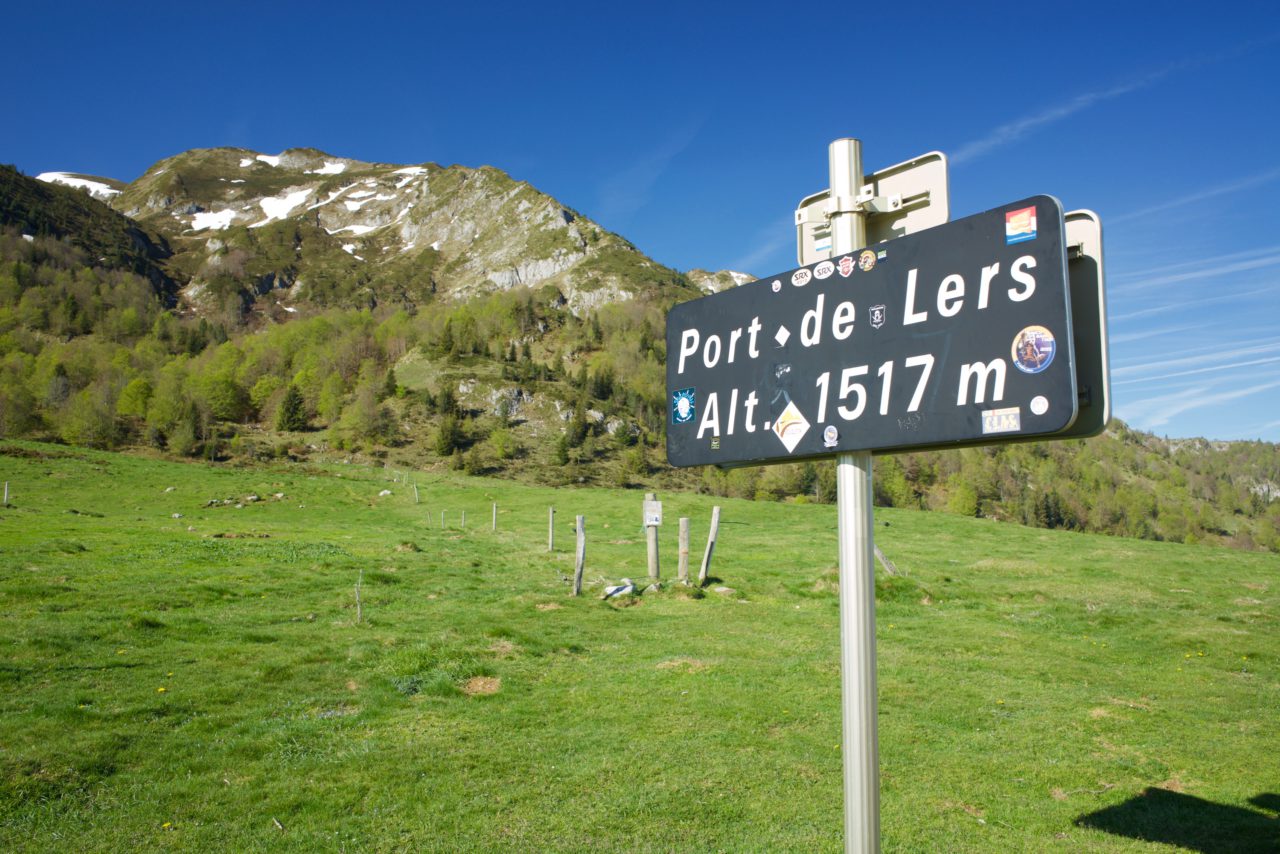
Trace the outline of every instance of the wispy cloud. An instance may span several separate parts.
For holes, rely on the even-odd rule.
[[[666,172],[673,160],[688,148],[698,134],[699,125],[695,123],[672,133],[656,147],[633,160],[629,165],[604,179],[598,189],[600,202],[597,219],[608,227],[617,228],[618,223],[647,204],[651,197],[653,189],[662,174]]]
[[[1254,259],[1271,254],[1280,253],[1280,244],[1232,252],[1214,256],[1197,256],[1190,260],[1156,266],[1144,266],[1138,270],[1122,272],[1108,275],[1108,281],[1112,284],[1119,282],[1142,280],[1156,276],[1175,274],[1185,271],[1203,269],[1241,261]]]
[[[1280,419],[1270,421],[1265,423],[1252,425],[1244,428],[1238,431],[1239,435],[1244,436],[1260,436],[1267,431],[1280,427]]]
[[[1136,219],[1167,210],[1192,205],[1219,196],[1260,186],[1280,178],[1280,168],[1274,168],[1248,177],[1212,186],[1178,198],[1155,205],[1108,218],[1108,226]]]
[[[1280,356],[1258,359],[1175,372],[1167,372],[1161,371],[1157,378],[1161,380],[1224,371],[1265,364],[1280,363]],[[1125,380],[1113,380],[1112,385],[1124,385],[1151,382],[1150,378],[1137,378]]]
[[[1280,379],[1228,391],[1214,391],[1211,385],[1197,385],[1175,393],[1136,401],[1126,406],[1126,417],[1146,430],[1165,425],[1173,418],[1187,411],[1221,404],[1257,394],[1280,386]]]
[[[949,158],[952,165],[959,165],[978,158],[998,148],[1011,144],[1048,125],[1056,123],[1099,103],[1146,88],[1158,82],[1179,69],[1181,65],[1173,64],[1162,69],[1111,87],[1078,95],[1064,102],[1048,106],[1037,112],[998,126],[984,136],[963,145]]]
[[[1208,278],[1219,278],[1236,273],[1245,272],[1280,265],[1280,253],[1222,265],[1210,265],[1203,269],[1141,279],[1132,283],[1117,287],[1117,291],[1129,292]]]
[[[1218,52],[1205,54],[1169,64],[1156,70],[1112,86],[1085,93],[998,126],[985,135],[962,146],[949,158],[951,165],[957,165],[979,158],[998,148],[1017,142],[1028,135],[1100,103],[1147,88],[1175,73],[1201,67],[1237,57],[1275,42],[1280,34],[1272,33],[1261,38]]]
[[[1280,338],[1255,343],[1248,346],[1205,351],[1179,358],[1168,358],[1150,355],[1142,364],[1112,368],[1112,375],[1119,375],[1146,372],[1152,372],[1162,377],[1173,376],[1169,370],[1191,365],[1202,367],[1209,361],[1228,360],[1280,352]]]
[[[1112,345],[1129,343],[1152,338],[1164,338],[1199,328],[1198,326],[1190,324],[1162,327],[1133,332],[1109,335],[1109,340]]]
[[[729,268],[736,271],[747,272],[757,275],[762,265],[767,265],[770,270],[778,266],[777,262],[771,259],[787,247],[796,245],[795,226],[791,216],[777,220],[758,231],[751,250],[730,263]]]
[[[1201,307],[1229,302],[1237,302],[1247,298],[1264,294],[1274,295],[1276,290],[1274,285],[1243,292],[1228,293],[1202,299],[1186,300],[1179,302],[1165,302],[1160,305],[1149,308],[1118,314],[1110,314],[1109,321],[1122,321],[1162,314],[1194,307]]]

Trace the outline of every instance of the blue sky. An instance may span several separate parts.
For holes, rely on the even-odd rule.
[[[644,252],[675,268],[737,269],[764,276],[795,264],[792,211],[799,198],[827,186],[826,145],[837,137],[859,137],[871,170],[935,149],[949,154],[951,214],[957,218],[1042,192],[1101,214],[1108,276],[1114,413],[1134,426],[1166,435],[1280,440],[1280,40],[1280,6],[1272,3],[784,4],[779,3],[515,4],[258,3],[174,4],[75,2],[18,5],[6,11],[7,119],[0,128],[0,159],[30,174],[64,169],[131,181],[157,160],[191,148],[235,145],[270,154],[301,145],[372,162],[497,165],[628,238]]]

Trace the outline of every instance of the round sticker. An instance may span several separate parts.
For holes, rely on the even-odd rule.
[[[833,425],[829,425],[825,427],[823,434],[823,440],[824,446],[829,448],[838,446],[838,429]]]
[[[829,261],[823,261],[816,266],[812,274],[819,280],[823,280],[831,276],[835,271],[835,265]]]
[[[1038,415],[1043,415],[1048,411],[1049,403],[1046,397],[1042,395],[1036,395],[1030,402],[1029,407],[1033,414]]]
[[[1035,374],[1046,370],[1055,358],[1056,342],[1053,334],[1044,326],[1034,325],[1025,328],[1015,337],[1011,350],[1013,360],[1016,367],[1024,373]]]
[[[800,287],[805,285],[811,280],[812,276],[809,270],[802,268],[795,271],[791,279],[792,286]]]
[[[876,263],[876,256],[874,252],[868,249],[863,251],[859,256],[858,267],[864,272],[869,271],[875,267]]]
[[[772,292],[777,293],[781,290],[782,284],[779,279],[775,279],[771,284]]]

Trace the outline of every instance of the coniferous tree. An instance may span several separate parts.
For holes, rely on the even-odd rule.
[[[280,431],[297,431],[304,430],[307,425],[307,420],[303,396],[296,386],[291,384],[288,389],[280,405],[276,418],[276,429]]]

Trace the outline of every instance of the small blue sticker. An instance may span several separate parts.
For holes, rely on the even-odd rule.
[[[696,393],[694,387],[675,391],[672,397],[672,424],[685,424],[690,422],[694,419],[695,411],[695,399]]]
[[[1052,364],[1056,351],[1056,341],[1052,332],[1044,326],[1034,325],[1025,328],[1016,336],[1012,344],[1011,353],[1015,366],[1024,373],[1036,374],[1045,370]]]

